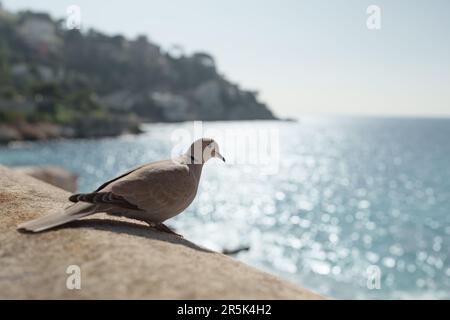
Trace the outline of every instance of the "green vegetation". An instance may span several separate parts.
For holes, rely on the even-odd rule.
[[[143,121],[223,120],[246,119],[274,119],[273,114],[257,98],[256,93],[240,89],[237,85],[230,82],[217,72],[214,60],[207,52],[175,56],[166,52],[143,36],[130,40],[119,35],[109,36],[94,30],[83,32],[76,30],[66,30],[62,21],[54,20],[48,14],[25,11],[13,14],[0,9],[0,124],[29,123],[45,122],[77,128],[82,120],[91,119],[86,123],[121,123],[136,128],[136,119]],[[85,135],[89,133],[79,132],[74,135]],[[83,130],[90,130],[83,125]]]

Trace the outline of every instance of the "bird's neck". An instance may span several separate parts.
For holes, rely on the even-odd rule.
[[[203,165],[208,159],[203,159],[203,157],[201,153],[199,152],[194,152],[193,148],[188,149],[184,155],[185,160],[186,159],[187,164]]]
[[[194,174],[197,179],[197,181],[199,181],[204,163],[195,158],[191,153],[187,152],[185,154],[181,156],[180,162],[181,162],[187,165],[192,173]]]
[[[192,172],[195,177],[197,181],[197,184],[200,180],[201,174],[202,172],[203,164],[188,164],[189,170]]]

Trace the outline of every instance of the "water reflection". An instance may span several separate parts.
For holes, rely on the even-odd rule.
[[[261,175],[258,166],[224,165],[209,163],[204,171],[198,197],[190,208],[171,223],[189,239],[215,249],[251,246],[249,251],[239,253],[239,259],[300,283],[322,293],[339,298],[376,298],[427,297],[450,298],[450,269],[449,265],[450,223],[448,212],[450,195],[450,120],[338,119],[305,119],[300,124],[276,122],[209,123],[204,125],[216,129],[247,126],[278,129],[280,133],[279,171],[273,175]],[[192,124],[149,125],[147,134],[109,139],[35,143],[26,143],[11,149],[0,148],[0,161],[5,164],[51,164],[62,165],[81,174],[81,191],[92,190],[101,182],[136,164],[166,157],[171,154],[171,143],[168,139],[173,131],[181,127],[189,129]],[[380,290],[368,290],[366,269],[371,265],[379,266],[382,278]],[[236,157],[235,150],[223,148],[222,153],[229,159]]]

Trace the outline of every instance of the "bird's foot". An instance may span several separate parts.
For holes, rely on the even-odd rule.
[[[183,236],[177,233],[173,230],[164,224],[162,223],[149,223],[149,225],[159,231],[171,234],[173,234],[181,238],[183,238]]]

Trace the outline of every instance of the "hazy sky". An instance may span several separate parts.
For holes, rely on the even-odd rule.
[[[110,34],[120,33],[129,37],[144,34],[164,48],[180,43],[187,52],[201,50],[210,52],[216,59],[220,71],[243,87],[260,91],[260,97],[280,116],[299,116],[303,114],[345,114],[450,116],[450,0],[415,1],[397,0],[313,0],[309,1],[289,0],[214,0],[167,0],[163,1],[135,0],[120,1],[64,0],[0,0],[7,9],[15,10],[28,8],[44,10],[56,17],[65,17],[67,5],[76,4],[81,8],[83,28],[93,27]],[[381,8],[381,30],[368,30],[366,26],[366,8],[373,3]]]

